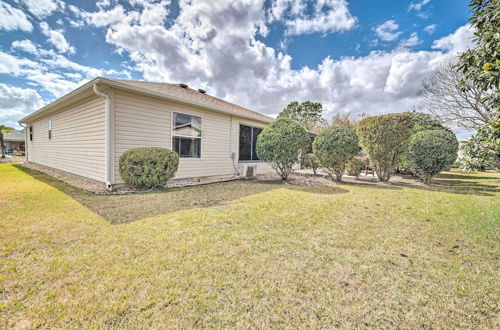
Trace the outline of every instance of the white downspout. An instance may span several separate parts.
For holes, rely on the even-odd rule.
[[[20,126],[24,128],[25,146],[25,160],[28,161],[29,161],[28,156],[28,136],[29,132],[27,131],[28,127],[29,126],[23,123],[19,123]]]
[[[111,192],[112,186],[110,176],[111,153],[110,152],[111,148],[110,147],[110,133],[111,135],[110,122],[111,117],[110,110],[110,99],[109,95],[99,91],[97,84],[93,84],[93,89],[94,93],[105,98],[105,179],[106,189]]]

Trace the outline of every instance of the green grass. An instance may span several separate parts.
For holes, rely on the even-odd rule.
[[[499,275],[500,175],[493,173],[446,173],[438,187],[339,185],[328,187],[300,187],[242,182],[236,182],[145,194],[120,196],[98,196],[82,192],[42,175],[10,164],[0,166],[0,324],[4,327],[188,327],[348,327],[449,328],[453,327],[498,328]],[[194,197],[202,199],[199,206],[190,201]]]

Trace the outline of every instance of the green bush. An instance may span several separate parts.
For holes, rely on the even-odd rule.
[[[361,146],[368,155],[371,163],[380,181],[388,181],[391,175],[402,159],[407,148],[408,140],[412,131],[412,121],[410,117],[402,113],[397,114],[387,114],[369,117],[362,119],[357,126],[357,131]]]
[[[165,186],[168,180],[172,178],[177,170],[179,159],[178,154],[168,149],[159,147],[143,147],[128,150],[121,155],[119,161],[119,171],[122,178],[128,186],[151,188],[157,186]]]
[[[411,123],[411,136],[419,132],[430,130],[442,130],[452,134],[454,133],[451,130],[443,125],[436,117],[430,114],[421,113],[417,112],[405,112],[404,114],[410,119]],[[400,173],[416,174],[412,170],[410,165],[406,157],[406,151],[398,167]]]
[[[456,136],[452,133],[442,130],[428,130],[414,134],[411,138],[406,156],[413,172],[421,178],[426,184],[430,183],[433,177],[443,170],[448,168],[457,158],[458,146],[458,142]]]
[[[346,165],[346,173],[351,176],[355,176],[357,178],[366,167],[366,161],[358,157],[353,157]]]
[[[317,171],[320,166],[320,165],[315,155],[313,154],[304,154],[303,157],[302,163],[305,168],[309,168],[313,170],[314,175],[317,175]]]
[[[258,136],[256,146],[256,151],[260,160],[271,163],[273,167],[283,180],[287,180],[289,174],[292,170],[294,164],[298,162],[300,152],[306,150],[309,144],[309,136],[305,129],[295,120],[288,118],[280,118],[275,121],[269,126],[264,129]]]
[[[452,133],[452,131],[441,123],[441,121],[434,116],[430,114],[423,113],[417,112],[405,112],[404,114],[408,117],[411,122],[411,128],[412,134],[427,130],[444,130]]]
[[[346,164],[349,160],[359,152],[358,142],[358,138],[354,130],[345,126],[330,126],[330,127],[323,129],[316,137],[313,144],[313,151],[319,162],[331,177],[335,176],[336,181],[340,181],[344,172]]]

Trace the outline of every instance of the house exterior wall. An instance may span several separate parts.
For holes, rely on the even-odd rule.
[[[197,159],[181,158],[175,179],[194,178],[198,177],[234,175],[238,167],[239,123],[261,127],[268,125],[264,122],[248,120],[242,118],[169,101],[141,95],[125,91],[115,90],[113,98],[112,121],[114,125],[112,142],[114,139],[114,164],[113,175],[115,185],[124,183],[119,174],[119,158],[122,153],[132,148],[147,146],[157,146],[172,149],[172,112],[179,112],[202,117],[201,158]],[[259,162],[257,166],[258,174],[272,169],[270,165]],[[230,156],[234,152],[235,156],[234,161]]]
[[[29,128],[27,134],[27,160],[43,165],[103,182],[105,178],[105,147],[104,98],[96,96],[91,96],[85,99],[39,118],[26,124],[33,126],[33,141],[29,141]],[[48,139],[48,120],[52,120],[52,138]]]

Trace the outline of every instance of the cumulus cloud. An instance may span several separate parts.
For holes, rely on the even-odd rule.
[[[474,45],[473,35],[473,31],[468,25],[464,25],[466,26],[459,27],[456,31],[451,34],[440,39],[434,41],[431,48],[440,50],[445,51],[450,54],[455,55],[465,49],[472,48]]]
[[[30,40],[27,39],[23,40],[17,40],[13,42],[12,41],[11,47],[14,49],[23,51],[32,54],[37,55],[38,53],[37,46]]]
[[[16,8],[14,8],[10,5],[4,2],[0,2],[0,29],[9,31],[14,30],[21,30],[26,32],[30,32],[34,29],[32,25],[23,11]]]
[[[44,103],[42,98],[35,89],[27,88],[21,88],[0,83],[0,122],[11,127],[18,127],[17,121],[28,114],[41,107]]]
[[[107,26],[106,41],[131,58],[135,70],[142,72],[145,80],[187,83],[191,86],[204,88],[211,94],[273,116],[292,100],[312,100],[322,102],[327,110],[327,117],[336,112],[367,113],[371,114],[410,110],[417,102],[421,81],[452,51],[467,47],[459,37],[469,28],[463,27],[451,35],[436,41],[434,50],[414,52],[409,49],[421,42],[416,32],[402,40],[399,47],[392,51],[377,51],[362,57],[352,57],[335,60],[327,57],[318,66],[293,69],[291,64],[293,59],[290,55],[272,48],[256,38],[263,24],[269,23],[269,17],[283,20],[287,11],[299,15],[304,9],[298,0],[296,8],[284,3],[283,8],[273,7],[263,16],[263,2],[238,1],[210,3],[201,1],[181,1],[179,15],[168,28],[163,24],[145,24],[139,19],[143,13],[140,9],[127,10],[119,9],[124,20],[103,22],[90,19],[88,24],[103,24]],[[394,40],[401,36],[396,22],[390,20],[379,32],[383,40]],[[102,14],[103,10],[89,15]]]
[[[37,48],[35,44],[31,44],[27,47],[35,46],[35,52],[37,56],[37,61],[27,59],[22,57],[16,56],[0,51],[0,74],[4,74],[25,79],[30,84],[48,92],[57,98],[71,91],[90,79],[103,75],[130,78],[130,74],[126,71],[104,70],[86,66],[71,61],[64,56],[53,51]],[[28,43],[18,42],[17,46],[21,45],[26,46]]]
[[[422,43],[423,41],[421,40],[416,32],[415,32],[411,34],[409,38],[404,39],[399,43],[398,47],[403,48],[410,48]]]
[[[20,0],[32,14],[38,18],[41,19],[45,18],[49,16],[56,10],[59,8],[65,8],[65,3],[61,1],[57,0]]]
[[[70,45],[67,41],[64,36],[61,32],[56,30],[50,29],[49,25],[45,22],[41,22],[40,27],[43,34],[48,37],[48,42],[55,46],[58,51],[64,53],[68,53],[73,54],[76,52],[75,48]]]
[[[317,0],[313,6],[313,12],[307,15],[307,3],[304,1],[277,1],[269,11],[271,21],[275,20],[279,21],[283,21],[286,27],[286,33],[290,35],[296,35],[316,33],[323,33],[350,30],[355,27],[357,20],[349,11],[346,0]]]
[[[374,30],[376,34],[381,40],[386,41],[394,41],[400,36],[401,32],[397,30],[399,30],[399,26],[396,22],[395,20],[387,20],[387,21],[381,24],[374,29]]]

